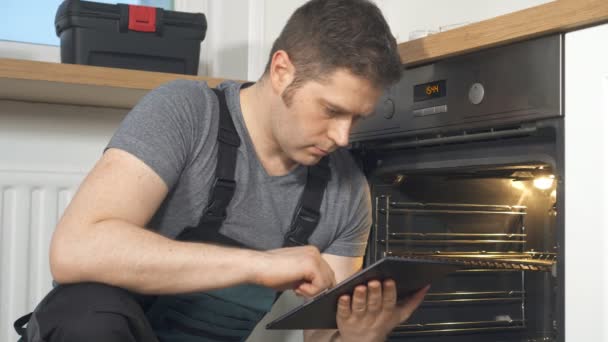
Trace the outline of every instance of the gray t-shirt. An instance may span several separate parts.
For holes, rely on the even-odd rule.
[[[122,149],[136,156],[153,169],[164,180],[170,191],[147,227],[173,239],[183,228],[197,224],[208,201],[209,192],[214,180],[217,160],[217,134],[219,119],[219,104],[217,98],[204,82],[178,80],[163,85],[144,96],[126,117],[109,143],[108,148]],[[282,246],[284,236],[289,229],[295,209],[306,182],[306,167],[300,165],[285,176],[269,176],[258,159],[241,113],[239,92],[241,85],[234,82],[225,82],[218,87],[225,91],[227,104],[242,143],[238,150],[235,177],[237,185],[234,196],[227,209],[227,217],[219,232],[252,248],[263,250],[278,248]],[[323,252],[343,256],[360,256],[364,253],[371,223],[371,207],[368,183],[347,150],[341,149],[330,154],[330,165],[332,177],[327,186],[320,210],[322,217],[309,242]]]

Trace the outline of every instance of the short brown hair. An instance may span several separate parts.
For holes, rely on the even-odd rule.
[[[377,6],[366,0],[311,0],[296,10],[289,19],[279,36],[274,42],[264,75],[269,73],[272,57],[276,51],[282,50],[286,51],[295,67],[295,79],[283,93],[285,102],[290,103],[292,92],[308,80],[317,80],[341,67],[371,81],[373,85],[380,88],[388,86],[400,80],[402,67],[395,40],[385,19]]]

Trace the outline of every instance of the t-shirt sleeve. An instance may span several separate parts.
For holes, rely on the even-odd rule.
[[[333,242],[324,250],[324,253],[342,256],[353,257],[364,256],[372,222],[372,217],[371,200],[369,186],[367,181],[363,174],[357,169],[351,169],[352,174],[344,180],[347,184],[342,186],[341,196],[344,200],[340,201],[345,204],[344,210],[342,212],[343,217],[340,218],[340,227],[338,227],[337,235]],[[349,164],[349,167],[356,168],[355,163]]]
[[[183,169],[189,162],[193,150],[197,143],[209,129],[200,129],[203,125],[201,110],[210,106],[204,101],[210,101],[204,87],[199,83],[180,80],[165,84],[146,94],[140,101],[127,115],[111,139],[106,149],[115,148],[123,150],[137,157],[149,166],[161,177],[168,187],[172,188],[177,181]]]

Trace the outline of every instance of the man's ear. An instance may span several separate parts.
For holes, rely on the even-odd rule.
[[[289,56],[286,51],[282,50],[278,50],[273,54],[272,58],[269,72],[269,76],[273,91],[277,95],[281,95],[287,87],[293,82],[295,75],[295,67],[291,61]]]

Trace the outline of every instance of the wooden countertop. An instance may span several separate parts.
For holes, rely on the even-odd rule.
[[[9,59],[0,59],[0,99],[15,100],[61,104],[84,105],[120,108],[132,108],[145,93],[164,83],[178,79],[186,79],[207,81],[210,86],[215,86],[225,80],[222,79],[198,77],[187,75],[132,70],[78,65],[54,63]]]
[[[406,66],[413,66],[430,62],[441,58],[468,53],[474,51],[559,32],[567,32],[593,25],[608,22],[608,0],[558,0],[552,2],[497,17],[433,35],[399,44],[399,50],[402,61]]]

